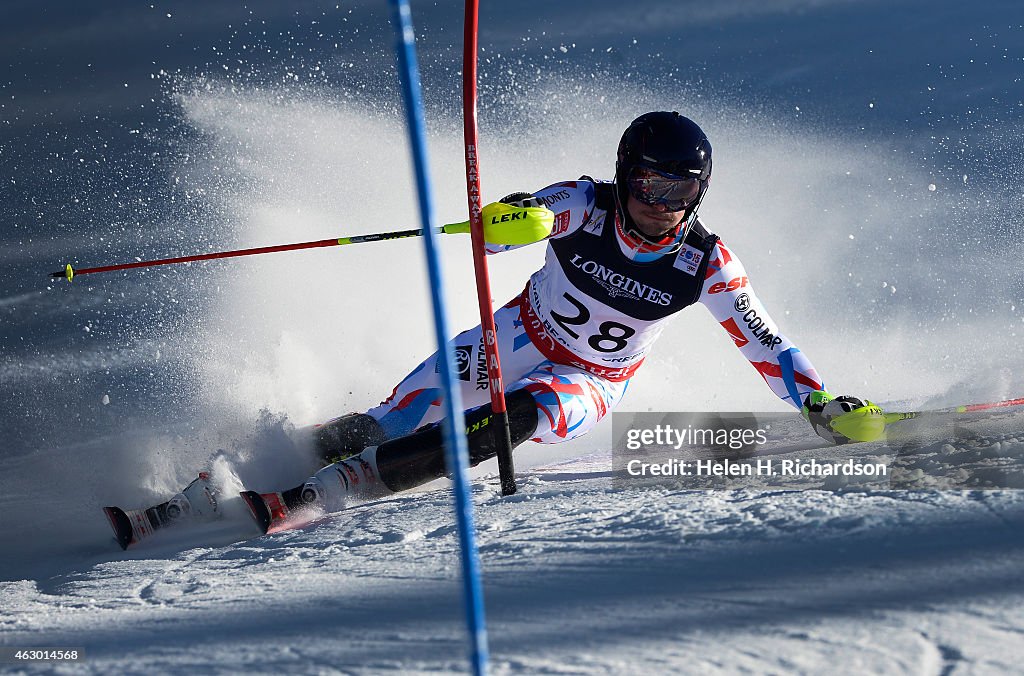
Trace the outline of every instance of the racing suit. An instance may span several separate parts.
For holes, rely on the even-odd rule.
[[[798,409],[809,392],[825,389],[809,359],[780,331],[755,294],[741,262],[730,249],[697,218],[664,248],[637,238],[624,230],[615,203],[613,184],[584,178],[545,187],[534,195],[555,213],[544,265],[531,276],[523,291],[494,314],[513,445],[529,439],[541,443],[558,443],[586,434],[619,403],[631,380],[671,316],[698,302],[706,307],[777,396]],[[379,406],[357,416],[377,429],[352,441],[337,435],[325,443],[324,458],[353,456],[335,465],[347,490],[352,483],[382,484],[392,491],[411,487],[444,474],[442,436],[437,422],[443,414],[436,353],[417,366]],[[498,448],[487,427],[490,417],[488,377],[481,326],[462,332],[452,341],[467,420],[471,465],[494,456]],[[498,254],[516,246],[488,245],[487,254]],[[330,432],[343,418],[324,424]]]

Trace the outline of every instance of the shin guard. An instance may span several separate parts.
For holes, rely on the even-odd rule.
[[[446,471],[443,442],[443,432],[438,422],[403,437],[383,442],[376,448],[376,463],[380,479],[387,488],[396,492],[414,487],[445,475]],[[493,423],[495,418],[488,404],[465,413],[467,439],[469,448],[470,466],[475,466],[485,460],[496,456],[498,448],[498,434],[494,433]],[[537,429],[538,422],[536,402],[531,394],[524,389],[519,389],[506,394],[507,411],[513,448],[530,438]]]

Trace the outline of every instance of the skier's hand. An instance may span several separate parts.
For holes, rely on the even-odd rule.
[[[542,201],[531,194],[522,192],[510,194],[500,201],[488,204],[482,208],[481,213],[484,229],[484,236],[486,243],[494,245],[510,246],[530,244],[544,239],[550,235],[554,221],[554,213],[544,205]],[[470,222],[461,223],[444,225],[443,229],[445,233],[470,233]]]
[[[801,412],[817,434],[831,443],[840,444],[863,441],[876,441],[884,435],[885,425],[884,413],[881,408],[869,401],[850,396],[835,397],[824,391],[813,391],[805,398]]]
[[[541,200],[530,193],[518,192],[503,197],[499,202],[486,205],[482,210],[485,238],[488,244],[509,245],[530,244],[544,239],[550,235],[555,215]]]

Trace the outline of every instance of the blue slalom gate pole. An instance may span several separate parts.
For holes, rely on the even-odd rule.
[[[430,282],[441,379],[445,391],[443,428],[447,467],[452,475],[456,516],[459,533],[465,610],[471,644],[471,657],[475,674],[486,674],[488,658],[487,638],[479,561],[475,538],[473,510],[468,477],[468,448],[464,432],[465,424],[461,396],[454,369],[454,353],[447,340],[448,332],[445,304],[445,292],[437,242],[431,184],[429,180],[423,108],[410,8],[407,0],[393,0],[400,77],[406,110]]]

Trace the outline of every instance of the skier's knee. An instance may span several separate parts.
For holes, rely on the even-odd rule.
[[[441,423],[434,423],[406,436],[386,441],[377,446],[376,457],[381,480],[392,491],[404,490],[445,475],[446,471]],[[466,434],[471,466],[494,457],[502,443],[500,431],[489,404],[465,412]],[[538,425],[538,414],[533,396],[525,390],[516,390],[506,395],[506,406],[512,447],[518,446],[534,434]]]
[[[378,421],[369,415],[358,413],[351,413],[330,421],[320,426],[315,432],[316,449],[319,457],[327,465],[357,454],[367,447],[381,444],[385,439],[384,431]]]
[[[481,462],[496,456],[500,447],[504,445],[503,434],[492,412],[490,404],[466,412],[466,432],[471,466],[475,466]],[[538,423],[536,404],[532,395],[523,388],[506,393],[505,399],[510,441],[513,448],[528,440],[537,429]]]

